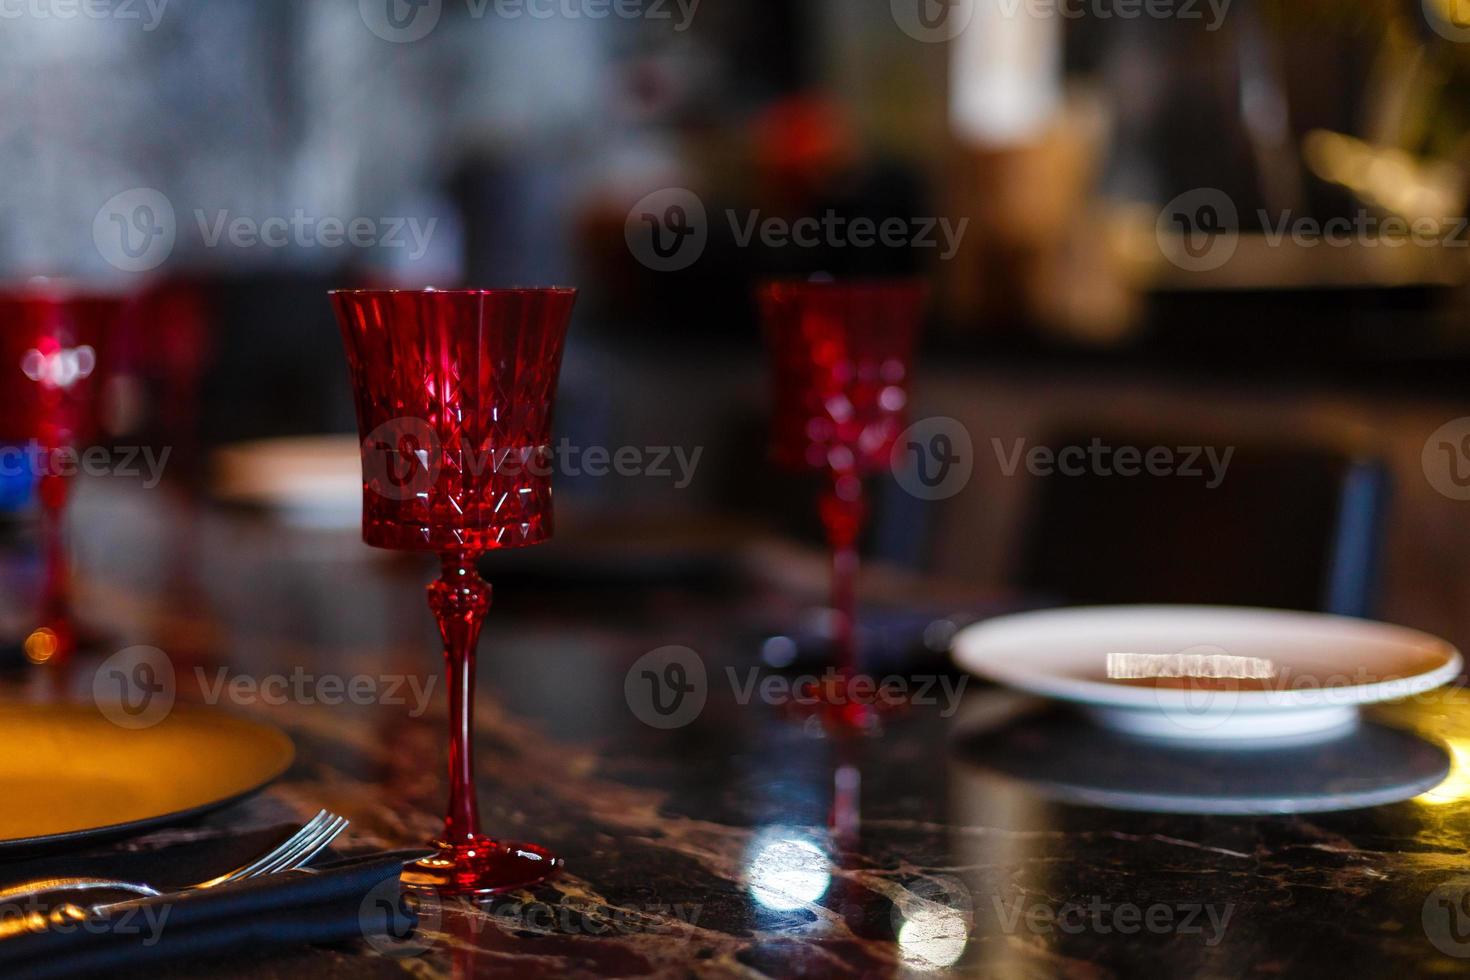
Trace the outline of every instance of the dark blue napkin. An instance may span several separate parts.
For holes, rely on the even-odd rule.
[[[35,977],[100,976],[175,963],[244,954],[254,957],[274,948],[357,940],[379,935],[401,937],[413,931],[416,919],[402,900],[398,885],[402,856],[369,856],[316,863],[314,873],[295,872],[268,876],[173,897],[154,898],[64,929],[0,939],[0,975]],[[137,852],[37,861],[3,868],[6,883],[44,876],[85,875],[147,881],[157,887],[186,883],[235,866],[268,848],[283,832]],[[101,892],[65,898],[78,904],[108,900]],[[0,910],[0,917],[19,915],[37,906],[34,902]]]

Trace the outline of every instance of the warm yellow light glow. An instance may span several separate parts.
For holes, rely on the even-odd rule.
[[[1429,221],[1437,230],[1461,211],[1463,203],[1459,170],[1438,160],[1417,158],[1399,148],[1374,144],[1342,134],[1324,130],[1313,130],[1303,138],[1303,156],[1308,166],[1318,177],[1348,187],[1367,204],[1383,207],[1410,221]],[[1463,4],[1467,0],[1452,0]]]
[[[42,627],[33,631],[24,642],[24,651],[27,658],[30,662],[37,664],[45,663],[53,657],[58,647],[58,640],[55,632],[48,628]]]
[[[1427,806],[1441,806],[1470,799],[1470,738],[1447,738],[1444,745],[1452,758],[1449,773],[1439,785],[1413,798],[1413,801]]]
[[[1470,3],[1466,3],[1465,0],[1429,0],[1430,4],[1443,20],[1452,25],[1462,28],[1470,26]]]

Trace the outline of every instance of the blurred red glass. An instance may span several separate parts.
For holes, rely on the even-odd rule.
[[[480,833],[472,752],[475,648],[492,591],[475,570],[475,558],[487,550],[535,545],[552,534],[551,453],[552,409],[566,333],[576,294],[571,288],[456,291],[340,290],[331,294],[347,352],[362,439],[364,540],[375,547],[439,552],[442,576],[429,586],[429,598],[445,647],[451,717],[449,811],[438,855],[404,870],[403,882],[449,894],[488,894],[526,886],[554,874],[562,862],[538,845],[493,840]]]
[[[178,278],[156,281],[130,306],[118,344],[108,344],[109,377],[124,376],[128,381],[128,394],[137,396],[114,400],[112,424],[124,430],[137,423],[144,410],[142,392],[149,392],[147,408],[163,444],[173,447],[169,469],[191,483],[200,476],[200,430],[204,376],[214,354],[215,316],[205,283]]]
[[[858,563],[857,543],[866,519],[862,478],[888,469],[895,442],[905,427],[913,355],[929,292],[923,281],[898,279],[842,281],[774,281],[758,288],[758,300],[771,366],[773,401],[771,449],[774,462],[788,469],[820,471],[827,480],[818,507],[831,552],[834,665],[844,686],[857,671],[855,588]],[[835,714],[841,723],[867,728],[875,721],[871,709],[836,690],[831,701],[841,707]]]
[[[125,296],[87,291],[62,282],[38,280],[0,292],[0,378],[0,441],[28,447],[24,457],[35,470],[24,475],[35,482],[41,507],[44,574],[37,629],[26,642],[27,653],[34,661],[65,665],[76,648],[76,629],[71,608],[70,566],[65,537],[65,515],[73,470],[61,456],[96,438],[98,427],[95,393],[102,351],[116,331],[126,306]]]
[[[81,292],[62,285],[40,283],[0,290],[0,371],[19,383],[0,384],[0,439],[16,443],[43,438],[47,430],[83,443],[93,438],[98,430],[95,397],[98,352],[107,347],[121,319],[126,300],[123,296]]]
[[[783,282],[768,283],[760,289],[760,306],[771,364],[773,389],[772,456],[781,466],[868,474],[887,469],[893,445],[905,422],[912,357],[927,294],[924,284],[916,281],[828,282]]]

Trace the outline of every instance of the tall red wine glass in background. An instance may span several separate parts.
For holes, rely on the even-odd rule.
[[[771,443],[773,462],[786,469],[821,472],[825,480],[818,507],[831,553],[834,666],[843,689],[827,692],[837,721],[852,727],[869,727],[875,719],[871,704],[852,697],[846,687],[857,671],[855,588],[858,568],[858,540],[866,519],[863,478],[888,469],[894,444],[904,428],[913,353],[929,292],[922,280],[772,281],[758,287],[758,302],[772,368],[773,408]]]
[[[75,466],[65,457],[97,434],[94,394],[98,354],[121,317],[126,302],[122,296],[83,292],[49,280],[39,280],[0,294],[0,388],[5,388],[6,438],[22,437],[39,451],[23,453],[28,465],[36,464],[35,478],[40,508],[44,575],[36,629],[27,638],[24,651],[33,662],[65,666],[78,645],[71,600],[71,573],[66,534],[66,512]]]
[[[555,873],[562,862],[541,846],[497,840],[481,834],[474,779],[473,746],[474,663],[479,632],[491,598],[491,587],[477,574],[475,559],[488,550],[536,545],[552,535],[551,430],[553,403],[575,289],[456,290],[452,291],[342,290],[331,292],[350,367],[362,443],[364,541],[374,547],[436,552],[443,572],[428,588],[428,598],[444,643],[450,709],[449,810],[437,855],[406,869],[403,881],[449,894],[488,894],[530,885]]]

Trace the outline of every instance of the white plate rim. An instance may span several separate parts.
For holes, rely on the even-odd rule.
[[[1270,617],[1283,624],[1312,624],[1379,633],[1387,643],[1392,636],[1399,642],[1439,647],[1445,662],[1434,669],[1406,677],[1324,689],[1236,691],[1229,700],[1232,712],[1272,712],[1368,704],[1410,696],[1442,686],[1460,673],[1464,661],[1459,651],[1447,641],[1411,627],[1324,613],[1221,605],[1138,604],[1063,607],[1015,613],[989,619],[960,630],[951,643],[951,656],[961,669],[1009,687],[1049,698],[1083,704],[1155,711],[1189,708],[1189,691],[1109,684],[1000,662],[976,649],[1000,632],[1040,620],[1081,619],[1100,616],[1237,617]]]

